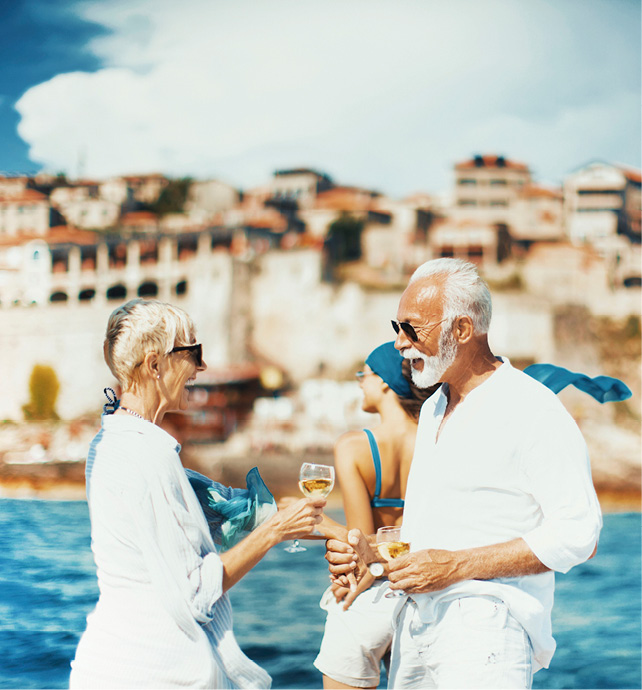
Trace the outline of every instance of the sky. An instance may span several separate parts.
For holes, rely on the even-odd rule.
[[[10,0],[0,8],[0,173],[13,174],[47,172],[94,178],[154,172],[205,179],[216,178],[245,189],[266,183],[275,169],[306,166],[328,173],[337,183],[362,186],[399,198],[416,192],[441,193],[451,188],[453,164],[479,153],[496,153],[528,164],[537,182],[558,185],[568,173],[594,159],[640,168],[641,139],[640,1],[634,0],[231,0]]]

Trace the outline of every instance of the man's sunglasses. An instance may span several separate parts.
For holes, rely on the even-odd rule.
[[[417,342],[418,338],[417,334],[415,330],[411,324],[407,322],[399,322],[395,320],[391,320],[392,327],[397,335],[401,329],[413,342]]]
[[[202,347],[201,343],[191,345],[181,346],[174,347],[170,352],[172,353],[182,351],[189,351],[193,359],[196,366],[201,367],[203,366]]]
[[[392,327],[397,335],[401,329],[413,342],[417,342],[419,339],[415,329],[409,322],[399,322],[395,320],[391,320]],[[446,320],[444,318],[431,326],[417,327],[421,330],[427,330],[431,331]]]

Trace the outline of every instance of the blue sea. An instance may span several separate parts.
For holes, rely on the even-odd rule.
[[[97,596],[94,565],[89,545],[89,523],[87,505],[81,502],[0,499],[0,688],[67,688],[70,660]],[[553,623],[558,648],[550,669],[535,674],[535,688],[641,688],[641,515],[637,513],[607,515],[597,557],[565,575],[558,575]],[[317,603],[328,582],[322,542],[308,542],[305,553],[288,554],[278,545],[232,591],[236,635],[245,652],[272,675],[274,688],[322,688],[321,678],[312,665],[323,633],[324,615]]]

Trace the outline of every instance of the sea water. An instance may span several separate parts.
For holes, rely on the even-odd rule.
[[[0,499],[0,688],[66,688],[71,658],[97,596],[95,571],[89,544],[89,521],[86,503]],[[550,668],[535,674],[534,688],[641,688],[641,572],[641,521],[639,513],[606,515],[597,557],[563,575],[557,575],[553,628],[558,647]],[[321,677],[312,665],[323,633],[324,615],[317,603],[328,582],[323,542],[306,542],[307,552],[286,553],[281,545],[276,547],[231,591],[236,635],[244,651],[272,675],[274,688],[322,688]]]

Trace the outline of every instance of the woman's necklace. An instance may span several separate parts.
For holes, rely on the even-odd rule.
[[[145,417],[134,411],[121,405],[120,405],[118,409],[120,409],[125,412],[129,413],[129,414],[138,418],[144,421],[148,421]]]

